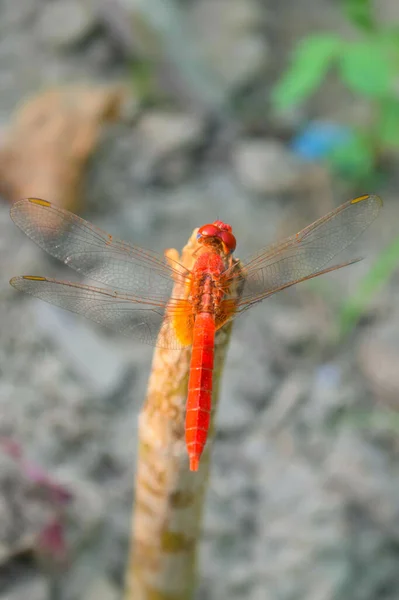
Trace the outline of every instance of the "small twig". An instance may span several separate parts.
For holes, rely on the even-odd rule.
[[[191,349],[185,348],[175,351],[157,348],[155,352],[146,401],[139,422],[139,455],[135,487],[136,495],[131,537],[131,552],[128,564],[125,600],[190,600],[193,596],[196,578],[196,557],[201,528],[201,517],[209,470],[210,456],[209,442],[202,457],[199,471],[195,473],[189,471],[187,454],[184,439],[185,408]],[[232,326],[231,322],[216,333],[212,400],[213,406],[210,433],[211,439],[213,430],[213,420],[218,400],[220,379]],[[169,251],[169,255],[177,260],[190,270],[195,260],[194,252],[198,247],[195,229],[179,260],[177,251]],[[176,283],[174,295],[183,293]],[[165,324],[160,333],[161,339],[166,333]]]

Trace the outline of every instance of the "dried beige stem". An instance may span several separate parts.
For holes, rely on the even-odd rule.
[[[128,565],[125,600],[189,600],[194,596],[197,546],[200,538],[202,511],[209,469],[210,453],[209,442],[202,457],[199,472],[189,472],[184,436],[185,409],[191,352],[191,347],[175,351],[156,348],[146,401],[139,421],[139,455],[135,489],[136,495],[131,537],[131,552]],[[213,423],[219,392],[220,379],[232,326],[231,322],[217,332],[215,346],[213,392],[213,408],[209,439],[212,439]],[[198,247],[195,229],[180,258],[176,250],[169,251],[169,256],[179,260],[181,264],[191,269],[195,260],[194,252]],[[174,295],[185,293],[176,283]],[[159,335],[165,335],[165,324]]]

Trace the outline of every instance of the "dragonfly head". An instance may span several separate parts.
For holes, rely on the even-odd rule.
[[[197,238],[199,243],[216,246],[222,246],[223,250],[226,254],[232,253],[236,247],[236,239],[232,232],[231,226],[218,220],[213,223],[204,225],[198,229]]]

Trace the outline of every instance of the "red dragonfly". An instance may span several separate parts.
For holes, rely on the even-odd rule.
[[[173,349],[192,345],[186,415],[186,443],[191,470],[196,472],[206,442],[210,419],[215,332],[227,322],[258,302],[285,288],[353,263],[359,259],[328,267],[328,263],[362,233],[376,217],[382,205],[381,199],[374,195],[364,195],[345,203],[296,234],[257,253],[239,267],[232,255],[237,244],[231,226],[219,221],[199,227],[197,237],[199,244],[193,269],[189,270],[179,263],[163,256],[118,240],[79,217],[44,200],[31,198],[15,202],[11,208],[11,216],[16,225],[43,249],[77,271],[107,286],[103,288],[35,276],[15,276],[10,282],[15,288],[71,311],[79,313],[96,322],[132,336],[146,343]],[[173,287],[177,282],[183,286],[183,297],[173,297]],[[161,344],[157,337],[161,324],[166,321],[167,328]],[[243,289],[239,301],[233,291],[238,285]]]

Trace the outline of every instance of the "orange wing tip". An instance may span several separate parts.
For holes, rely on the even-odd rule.
[[[18,286],[18,284],[21,280],[25,280],[36,281],[44,282],[48,281],[48,279],[44,277],[38,276],[17,276],[10,279],[9,282],[11,286],[16,287]]]
[[[193,455],[189,457],[190,465],[190,471],[196,472],[199,468],[199,456],[195,455]]]
[[[351,204],[353,204],[361,202],[370,198],[370,196],[369,194],[365,194],[365,195],[360,196],[351,200]]]
[[[45,200],[37,198],[27,198],[27,201],[33,204],[34,204],[46,207],[50,207],[51,205],[51,203]]]
[[[44,277],[40,276],[22,276],[21,278],[26,280],[39,281],[46,281],[48,280]]]

